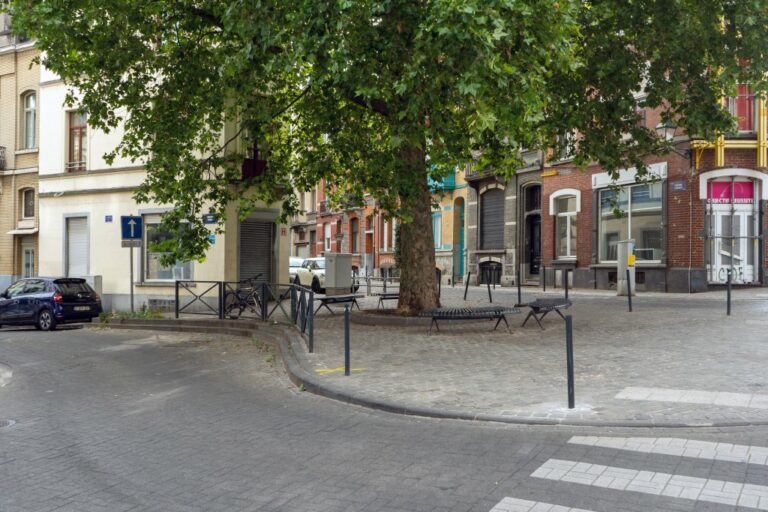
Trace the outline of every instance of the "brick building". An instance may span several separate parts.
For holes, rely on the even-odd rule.
[[[39,53],[34,47],[34,42],[10,35],[10,17],[6,14],[0,14],[0,213],[0,289],[4,289],[17,278],[38,275],[38,242],[39,214],[38,199],[39,95],[40,68],[31,62]]]
[[[615,183],[620,189],[612,189],[609,175],[597,164],[581,172],[565,160],[548,165],[542,173],[543,191],[542,259],[548,282],[561,282],[563,269],[572,269],[572,286],[603,289],[614,288],[617,280],[617,248],[619,240],[635,240],[637,290],[680,292],[700,292],[725,283],[730,272],[734,284],[765,285],[766,258],[764,209],[768,195],[768,139],[764,102],[741,85],[738,97],[727,98],[727,106],[738,119],[738,131],[722,136],[713,144],[691,139],[670,125],[662,125],[656,112],[648,112],[646,121],[650,129],[665,130],[676,146],[676,151],[662,157],[650,157],[645,161],[655,181],[636,183],[636,169],[622,169]],[[625,213],[620,217],[614,213],[615,204]]]

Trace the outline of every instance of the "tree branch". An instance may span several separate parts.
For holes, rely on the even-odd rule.
[[[367,108],[385,117],[389,117],[389,111],[386,101],[373,99],[368,100],[359,95],[348,94],[346,97],[350,101],[355,104],[362,107]]]

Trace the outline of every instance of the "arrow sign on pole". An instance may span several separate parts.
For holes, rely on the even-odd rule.
[[[121,222],[122,240],[142,240],[143,225],[142,216],[121,216]]]

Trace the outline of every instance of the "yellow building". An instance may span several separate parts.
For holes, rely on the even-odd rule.
[[[433,202],[439,206],[433,207],[432,217],[433,223],[433,234],[435,245],[436,267],[442,271],[443,283],[447,284],[462,281],[466,273],[465,213],[467,193],[467,184],[464,178],[464,169],[456,169],[453,174],[449,175],[441,182],[430,182],[433,189]]]
[[[0,289],[4,289],[17,278],[36,275],[38,268],[38,235],[39,221],[37,196],[38,182],[38,145],[39,135],[38,108],[40,71],[38,65],[32,65],[32,60],[38,55],[33,42],[10,35],[10,17],[6,14],[0,14]]]

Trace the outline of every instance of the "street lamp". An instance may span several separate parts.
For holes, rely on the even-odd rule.
[[[659,138],[671,143],[669,146],[670,151],[684,158],[690,158],[692,153],[691,149],[679,150],[674,146],[674,140],[678,126],[670,121],[662,121],[656,125],[655,130]]]

